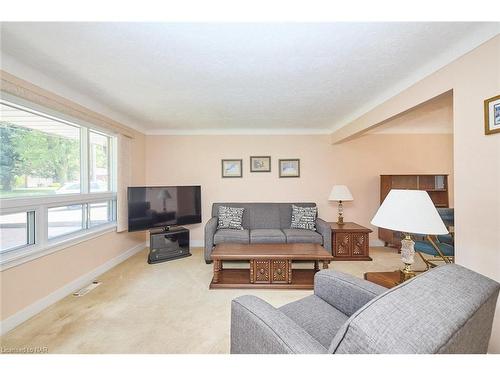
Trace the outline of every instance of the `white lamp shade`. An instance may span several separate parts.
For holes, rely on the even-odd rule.
[[[448,232],[431,199],[426,191],[414,190],[403,190],[393,189],[389,193],[378,210],[371,222],[374,226],[409,233],[416,233],[432,235],[447,234]]]
[[[347,186],[343,185],[334,185],[331,191],[329,198],[330,201],[353,201],[353,197]]]

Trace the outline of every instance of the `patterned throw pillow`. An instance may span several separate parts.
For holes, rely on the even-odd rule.
[[[219,206],[218,211],[218,225],[217,229],[232,229],[243,230],[242,223],[242,219],[244,208],[227,207],[223,206]]]
[[[315,223],[316,218],[317,214],[317,207],[301,207],[292,205],[292,213],[291,228],[301,229],[316,230]]]

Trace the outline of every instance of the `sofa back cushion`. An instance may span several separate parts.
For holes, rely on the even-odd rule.
[[[491,331],[494,312],[500,284],[482,275],[455,264],[450,264],[432,269],[376,297],[352,315],[335,336],[330,347],[330,353],[486,353]]]
[[[242,224],[244,229],[283,229],[290,228],[291,224],[292,208],[292,204],[302,207],[315,207],[316,203],[234,203],[214,203],[212,207],[212,217],[218,216],[218,206],[235,207],[240,207],[244,208]]]

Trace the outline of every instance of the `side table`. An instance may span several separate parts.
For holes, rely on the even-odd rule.
[[[355,260],[370,261],[373,259],[369,256],[369,234],[372,230],[352,222],[346,222],[343,224],[337,224],[335,221],[330,223],[332,235],[332,254],[335,261],[351,261]]]
[[[384,287],[388,288],[392,288],[400,283],[400,271],[393,271],[391,272],[368,272],[364,273],[364,279]]]

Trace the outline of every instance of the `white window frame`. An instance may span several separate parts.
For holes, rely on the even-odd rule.
[[[2,92],[0,103],[29,112],[73,126],[80,128],[80,193],[75,193],[45,196],[28,196],[12,198],[0,198],[0,214],[6,214],[30,211],[35,211],[35,239],[34,244],[14,248],[0,254],[0,271],[68,247],[89,239],[109,232],[116,231],[116,218],[117,140],[116,134],[84,121],[62,114],[41,106]],[[89,130],[109,137],[108,174],[108,191],[90,193],[89,168]],[[83,229],[78,231],[48,239],[48,208],[70,205],[73,204],[83,204]],[[111,222],[90,228],[88,209],[88,203],[97,203],[110,200],[113,211]]]

